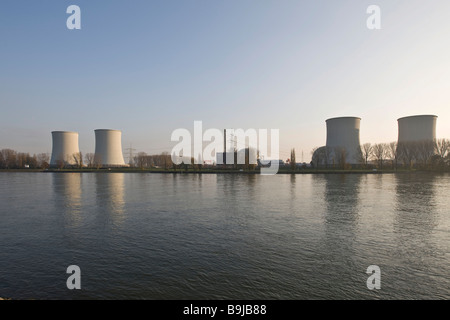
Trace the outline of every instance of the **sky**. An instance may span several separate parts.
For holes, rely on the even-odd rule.
[[[31,153],[51,152],[51,130],[78,131],[80,151],[93,153],[95,146],[94,129],[121,129],[123,147],[152,154],[170,151],[176,143],[170,141],[171,133],[180,127],[193,131],[195,121],[203,121],[203,128],[280,129],[280,157],[287,160],[291,148],[295,148],[298,161],[310,161],[312,149],[326,143],[326,119],[343,116],[361,117],[360,143],[394,142],[398,136],[397,118],[421,114],[437,114],[437,138],[450,138],[450,0],[369,0],[169,0],[123,1],[49,0],[41,1],[7,0],[0,7],[0,147]],[[81,8],[81,30],[70,30],[66,27],[67,7],[74,4]],[[371,30],[366,27],[368,5],[374,4],[381,8],[381,30]]]

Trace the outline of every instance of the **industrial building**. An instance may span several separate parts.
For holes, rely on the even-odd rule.
[[[217,154],[216,152],[216,165],[231,165],[235,164],[235,153],[233,152],[225,152],[227,153],[222,152],[218,152]]]
[[[52,153],[50,163],[50,167],[55,167],[71,165],[75,165],[77,160],[73,157],[79,155],[78,133],[69,131],[52,131]]]
[[[95,150],[94,163],[99,166],[104,167],[127,167],[124,160],[122,151],[121,130],[101,129],[96,129],[95,132]]]
[[[401,144],[407,142],[428,141],[432,141],[436,139],[436,125],[437,115],[415,115],[411,116],[403,117],[398,119],[398,144]]]

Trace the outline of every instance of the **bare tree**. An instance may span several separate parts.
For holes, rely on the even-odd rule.
[[[366,143],[361,146],[361,154],[363,159],[364,165],[367,169],[369,159],[373,156],[373,147],[371,143]]]
[[[80,169],[83,167],[83,157],[81,152],[77,152],[72,155],[73,157],[74,163],[75,161],[75,166]]]
[[[27,164],[28,166],[28,159],[30,158],[29,154],[25,153],[17,153],[16,158],[16,162],[15,167],[18,168],[24,168]]]
[[[94,164],[95,154],[93,153],[86,153],[85,155],[85,159],[88,167],[91,168],[95,165]]]
[[[434,168],[439,167],[440,169],[444,169],[447,163],[449,162],[450,158],[450,140],[444,138],[442,139],[436,139],[435,142],[435,148],[436,154],[432,157],[431,162],[432,167]]]
[[[450,152],[450,140],[444,138],[442,139],[437,139],[435,140],[436,150],[437,154],[443,159],[445,159]]]
[[[291,149],[290,160],[290,166],[292,171],[295,171],[296,169],[296,158],[295,149],[293,149],[295,148]]]
[[[37,155],[37,163],[38,167],[39,167],[43,169],[47,169],[49,166],[49,160],[50,162],[49,155],[46,153],[41,153]]]
[[[102,162],[101,155],[97,154],[95,154],[94,159],[94,166],[96,169],[100,169],[102,166]]]
[[[146,167],[146,162],[147,154],[144,152],[139,152],[134,158],[134,162],[137,167],[141,169],[144,169],[142,168]]]
[[[395,142],[390,142],[388,146],[388,157],[390,157],[392,161],[392,167],[396,169],[394,170],[397,170],[398,162],[398,149],[397,142],[393,141]]]
[[[171,159],[171,155],[167,152],[162,152],[160,156],[160,161],[165,170],[167,170],[170,166],[172,163]]]
[[[2,149],[1,152],[2,154],[3,168],[9,169],[17,167],[16,161],[17,155],[16,151],[15,151],[11,149]]]
[[[39,167],[38,164],[37,157],[34,153],[33,155],[29,161],[30,161],[29,164],[30,162],[30,167],[34,168],[38,168]]]
[[[373,155],[375,159],[378,163],[380,169],[384,168],[383,167],[383,162],[387,156],[388,146],[386,143],[378,143],[373,146]]]

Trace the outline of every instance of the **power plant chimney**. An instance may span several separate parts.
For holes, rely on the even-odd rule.
[[[125,163],[122,152],[121,131],[117,130],[105,129],[96,129],[95,132],[95,150],[94,163],[103,167],[123,167],[127,166]]]
[[[63,131],[52,131],[52,153],[50,163],[50,167],[57,167],[61,165],[75,165],[76,162],[73,155],[79,154],[78,134],[77,132]]]
[[[398,144],[401,144],[407,142],[422,141],[429,140],[433,141],[436,137],[436,126],[437,116],[433,115],[417,115],[400,118],[398,120]]]
[[[226,151],[227,153],[226,144],[226,129],[224,129],[224,142],[223,157],[223,164],[224,164],[228,163],[226,161]]]
[[[357,117],[339,117],[326,120],[327,130],[327,134],[326,147],[330,148],[332,154],[336,155],[336,150],[341,149],[345,151],[346,157],[345,162],[351,164],[358,164],[358,153],[360,149],[360,122],[361,118]]]

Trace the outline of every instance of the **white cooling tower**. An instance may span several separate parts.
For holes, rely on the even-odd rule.
[[[95,153],[94,162],[97,164],[101,164],[102,167],[122,167],[126,166],[123,158],[121,136],[121,131],[117,130],[103,129],[96,129],[95,132]]]
[[[417,141],[432,140],[436,139],[436,124],[437,116],[433,115],[416,115],[400,118],[398,120],[398,143]]]
[[[74,156],[74,154],[79,154],[78,134],[77,132],[61,131],[52,131],[52,153],[50,163],[50,167],[57,167],[63,164],[66,165],[75,165],[76,163]]]
[[[327,134],[326,147],[330,148],[331,155],[336,156],[336,150],[339,149],[345,150],[346,156],[346,163],[353,164],[358,164],[358,150],[360,150],[360,122],[361,118],[357,117],[339,117],[326,120],[327,128]]]

